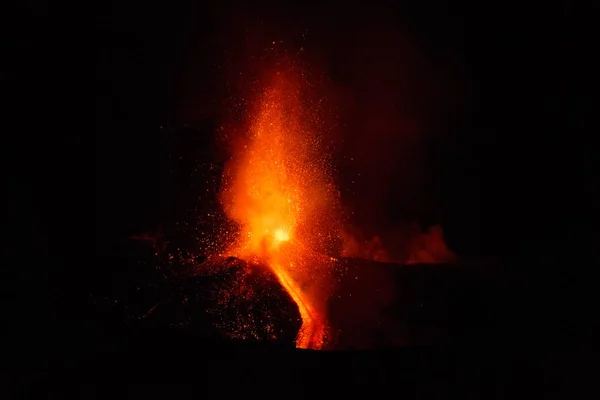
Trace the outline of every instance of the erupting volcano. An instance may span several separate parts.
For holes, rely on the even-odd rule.
[[[339,229],[338,200],[331,174],[332,168],[321,131],[323,124],[319,114],[319,99],[311,96],[305,73],[293,64],[279,64],[277,69],[266,79],[256,96],[255,102],[248,112],[244,138],[236,148],[224,172],[221,200],[226,216],[239,225],[239,232],[224,254],[269,267],[298,306],[303,323],[295,342],[298,348],[321,349],[326,342],[327,324],[325,309],[327,297],[330,291],[328,273],[336,261],[331,255],[337,242]]]
[[[431,327],[414,317],[423,313],[423,300],[399,298],[396,288],[406,284],[404,278],[418,283],[418,270],[424,264],[455,263],[455,257],[445,244],[441,227],[432,225],[425,231],[417,224],[397,224],[371,239],[358,226],[353,230],[348,204],[335,182],[348,193],[340,158],[339,132],[333,132],[325,88],[319,84],[298,59],[288,56],[273,58],[274,52],[259,58],[257,70],[251,60],[237,90],[224,110],[230,114],[218,136],[229,144],[230,154],[225,164],[218,162],[202,169],[204,187],[199,198],[193,195],[193,204],[201,204],[193,213],[198,216],[194,224],[178,224],[181,235],[164,240],[147,234],[131,236],[152,245],[166,278],[171,275],[181,287],[172,294],[150,306],[139,319],[150,325],[168,318],[169,326],[196,328],[199,335],[237,340],[255,340],[289,344],[306,349],[342,349],[400,345],[432,336],[426,331]],[[358,203],[352,210],[368,205],[377,206],[376,202]],[[194,238],[194,244],[188,245],[182,236]],[[408,264],[417,264],[415,269],[402,268]],[[218,153],[211,150],[208,159]],[[369,167],[365,162],[357,169]]]

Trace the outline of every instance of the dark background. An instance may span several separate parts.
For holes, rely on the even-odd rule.
[[[591,139],[596,75],[592,60],[596,7],[565,2],[546,4],[423,1],[365,6],[356,1],[321,5],[242,5],[225,2],[210,6],[183,2],[178,5],[124,1],[104,4],[90,15],[68,18],[68,10],[54,9],[42,2],[25,4],[19,9],[26,22],[10,33],[6,79],[12,99],[7,118],[8,181],[5,234],[10,238],[5,264],[10,278],[5,281],[7,334],[32,351],[47,348],[59,334],[76,331],[86,317],[83,304],[94,281],[111,279],[112,268],[95,260],[113,252],[125,236],[153,229],[162,221],[175,220],[190,203],[187,179],[173,180],[170,157],[223,157],[210,146],[228,93],[221,86],[236,65],[224,70],[228,55],[240,51],[239,28],[261,26],[253,44],[270,35],[305,49],[307,59],[324,73],[330,86],[329,99],[338,100],[342,156],[357,155],[358,167],[340,156],[341,188],[350,207],[363,213],[354,222],[373,235],[407,218],[443,226],[449,247],[463,258],[493,260],[522,279],[515,297],[530,311],[555,316],[557,330],[587,331],[595,324],[592,282],[597,236],[593,217],[598,198],[592,166],[595,154]],[[548,332],[547,341],[565,337]],[[359,188],[347,188],[352,179]]]
[[[513,263],[525,259],[537,262],[572,259],[574,247],[584,254],[594,239],[590,231],[591,183],[591,146],[587,145],[593,90],[592,62],[589,56],[593,9],[553,3],[542,7],[512,4],[481,6],[465,2],[446,4],[439,2],[400,5],[382,4],[367,7],[357,2],[327,5],[193,6],[143,6],[126,2],[102,11],[97,23],[94,56],[96,79],[96,185],[98,225],[104,227],[98,238],[134,231],[169,212],[158,196],[166,131],[157,127],[192,125],[209,137],[220,122],[224,83],[229,77],[224,64],[234,58],[227,54],[248,51],[240,42],[240,35],[257,47],[271,37],[305,48],[306,59],[325,72],[333,87],[330,98],[337,101],[345,155],[365,158],[357,168],[340,162],[359,185],[355,212],[384,211],[364,217],[379,224],[406,216],[432,223],[441,222],[452,249],[463,256],[484,257]],[[348,182],[339,184],[344,191]]]
[[[173,188],[159,189],[161,176],[165,177],[165,154],[181,152],[182,145],[158,126],[195,126],[209,143],[215,127],[222,123],[222,110],[230,93],[223,89],[235,71],[245,71],[246,53],[259,52],[274,38],[294,50],[304,47],[304,59],[327,77],[329,101],[337,110],[338,163],[341,170],[340,188],[347,207],[356,213],[354,222],[370,237],[392,228],[401,221],[415,219],[424,225],[441,223],[451,249],[464,258],[486,259],[503,262],[507,267],[542,275],[567,268],[563,263],[592,256],[595,238],[591,216],[595,197],[591,169],[593,147],[589,139],[595,75],[590,54],[594,8],[560,2],[539,7],[514,2],[494,6],[463,2],[378,3],[369,7],[358,2],[330,3],[326,5],[296,5],[146,6],[126,2],[102,11],[96,26],[96,46],[93,51],[96,74],[96,241],[103,241],[153,225],[177,208],[173,202],[186,195],[165,196]]]

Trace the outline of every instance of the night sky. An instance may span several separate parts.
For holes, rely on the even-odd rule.
[[[408,218],[425,225],[442,224],[450,248],[465,259],[494,261],[539,283],[584,280],[593,264],[597,235],[592,216],[598,201],[594,179],[591,117],[595,98],[592,30],[598,8],[563,4],[528,5],[524,2],[413,1],[399,4],[349,1],[316,5],[274,3],[255,5],[227,2],[209,5],[192,2],[163,3],[117,1],[103,4],[89,19],[76,19],[74,26],[57,23],[45,2],[29,3],[20,9],[35,29],[22,26],[14,32],[15,52],[8,58],[14,70],[5,76],[13,92],[10,146],[7,235],[16,238],[10,257],[16,260],[9,269],[18,285],[9,284],[5,293],[23,307],[8,311],[20,327],[52,326],[50,321],[69,321],[74,304],[85,298],[87,285],[110,273],[110,267],[99,265],[96,258],[110,253],[128,235],[156,229],[160,222],[178,217],[191,202],[185,179],[175,182],[169,172],[169,156],[224,157],[213,146],[215,129],[220,125],[231,71],[244,70],[241,60],[261,45],[280,40],[294,52],[302,47],[305,61],[325,76],[328,100],[335,104],[338,123],[336,140],[342,193],[348,205],[359,214],[354,222],[372,236]],[[531,289],[557,299],[552,286]],[[86,41],[77,33],[92,27],[94,35]]]
[[[266,48],[271,39],[283,41],[293,51],[304,47],[303,59],[326,76],[330,87],[326,95],[337,108],[341,146],[339,162],[348,179],[340,183],[343,191],[354,180],[356,196],[349,200],[354,211],[362,213],[363,227],[371,235],[397,220],[414,217],[425,224],[441,223],[452,248],[462,256],[513,262],[525,258],[541,262],[571,256],[570,244],[591,239],[588,232],[589,185],[584,163],[590,162],[591,148],[585,144],[591,107],[589,44],[592,28],[584,10],[564,5],[538,7],[506,4],[493,7],[465,3],[422,2],[402,6],[387,4],[364,6],[359,1],[323,6],[285,5],[239,6],[150,6],[126,3],[104,10],[96,25],[96,180],[97,216],[103,228],[101,237],[142,228],[167,211],[155,194],[162,170],[159,160],[165,156],[163,126],[193,125],[209,137],[220,123],[229,68],[243,71],[244,55]],[[352,156],[359,160],[352,166],[343,159]]]

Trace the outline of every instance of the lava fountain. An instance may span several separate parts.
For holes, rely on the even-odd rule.
[[[239,225],[239,234],[224,254],[266,265],[270,268],[298,306],[302,321],[302,325],[296,340],[296,348],[320,349],[326,344],[327,324],[325,305],[329,293],[328,272],[336,261],[326,254],[332,254],[338,238],[338,200],[332,178],[329,154],[324,150],[323,125],[319,110],[320,100],[311,95],[311,88],[303,71],[294,65],[280,65],[267,78],[256,94],[254,103],[247,111],[247,123],[243,130],[244,136],[226,167],[221,192],[221,202],[227,217]]]

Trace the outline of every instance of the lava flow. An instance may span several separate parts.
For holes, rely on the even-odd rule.
[[[329,291],[327,284],[327,271],[334,261],[326,255],[338,236],[336,191],[331,179],[328,154],[322,150],[321,120],[317,109],[318,99],[311,98],[303,73],[298,68],[284,66],[270,76],[265,86],[258,95],[253,109],[248,110],[249,122],[245,130],[247,135],[226,167],[222,189],[221,200],[226,215],[240,226],[239,235],[225,254],[268,265],[297,305],[302,319],[302,326],[295,341],[298,348],[320,349],[324,346],[327,330],[325,304]]]

